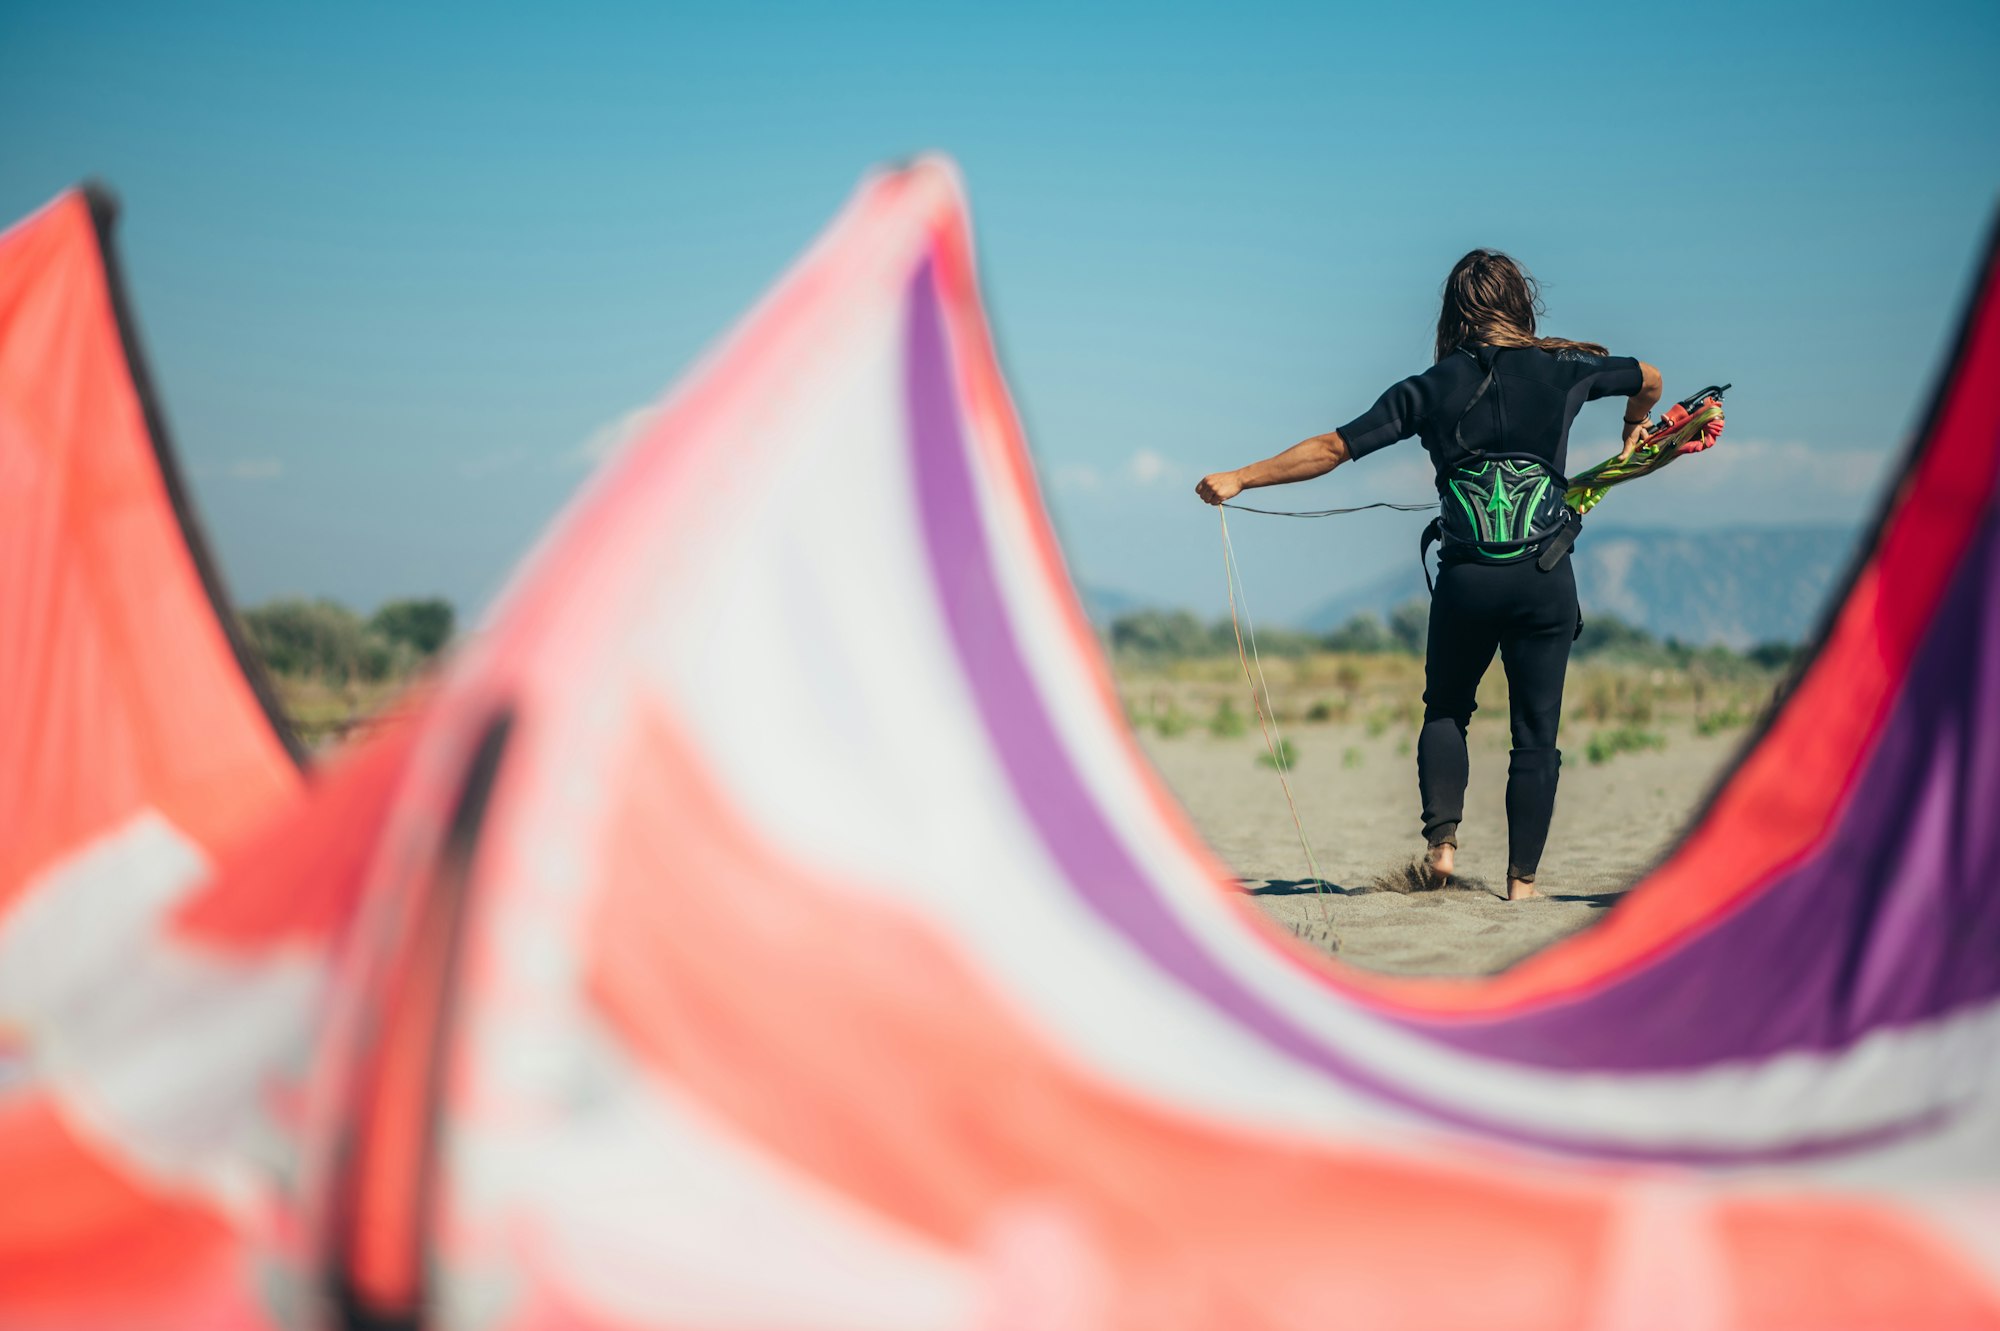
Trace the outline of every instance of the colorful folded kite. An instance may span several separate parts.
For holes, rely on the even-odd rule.
[[[1612,486],[1653,473],[1683,455],[1703,451],[1716,443],[1722,433],[1724,422],[1721,398],[1731,385],[1710,386],[1669,408],[1629,459],[1611,458],[1573,478],[1565,497],[1567,505],[1579,514],[1587,514]]]
[[[1329,959],[1265,919],[1136,746],[1055,536],[987,322],[963,186],[948,161],[925,158],[870,176],[825,234],[582,488],[467,641],[396,719],[305,773],[204,552],[117,276],[108,199],[73,191],[0,235],[0,1024],[0,1308],[7,1331],[323,1331],[364,1326],[507,1331],[1300,1331],[2000,1328],[2000,894],[1984,872],[2000,848],[2000,247],[1984,270],[1937,398],[1807,659],[1686,832],[1599,923],[1489,976],[1388,975]]]

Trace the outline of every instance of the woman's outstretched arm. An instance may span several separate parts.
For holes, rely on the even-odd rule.
[[[1210,474],[1197,483],[1196,494],[1208,504],[1222,504],[1245,489],[1307,480],[1326,474],[1350,458],[1349,449],[1338,430],[1310,437],[1273,457],[1238,469]]]

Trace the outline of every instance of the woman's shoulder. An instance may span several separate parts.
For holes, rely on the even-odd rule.
[[[1596,352],[1574,347],[1562,347],[1550,353],[1559,362],[1578,365],[1592,369],[1602,369],[1631,358],[1614,356],[1607,352]]]
[[[1485,357],[1490,349],[1469,344],[1462,344],[1423,371],[1418,377],[1433,379],[1451,379],[1470,374],[1482,373],[1486,362]]]
[[[1502,363],[1501,372],[1513,377],[1527,377],[1564,385],[1572,385],[1635,364],[1629,357],[1617,356],[1591,348],[1563,345],[1552,347],[1523,347],[1509,350]]]

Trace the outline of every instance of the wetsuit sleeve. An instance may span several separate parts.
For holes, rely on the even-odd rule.
[[[1339,428],[1339,433],[1346,444],[1351,458],[1357,458],[1419,433],[1428,397],[1423,376],[1413,376],[1394,385],[1385,392],[1367,412]]]
[[[1578,358],[1577,366],[1582,372],[1578,386],[1584,388],[1586,401],[1612,396],[1630,396],[1640,391],[1643,385],[1643,373],[1636,358],[1618,356],[1583,356]]]

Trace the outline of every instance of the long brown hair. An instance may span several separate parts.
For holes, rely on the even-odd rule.
[[[1462,345],[1473,344],[1500,347],[1536,347],[1551,351],[1571,350],[1597,355],[1607,355],[1607,348],[1598,344],[1536,335],[1536,318],[1545,312],[1535,280],[1508,255],[1494,250],[1474,249],[1457,262],[1443,285],[1436,344],[1436,360],[1442,361]]]

